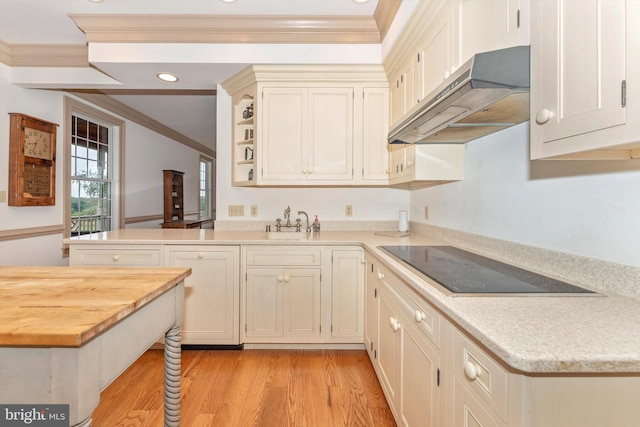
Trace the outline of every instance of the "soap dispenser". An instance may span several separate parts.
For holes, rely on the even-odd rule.
[[[315,232],[319,232],[320,230],[320,223],[318,217],[318,215],[315,215],[315,219],[313,223],[313,231]]]

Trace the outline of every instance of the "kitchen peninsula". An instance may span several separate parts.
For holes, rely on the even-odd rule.
[[[194,264],[216,249],[234,253],[235,288],[239,323],[234,329],[238,334],[237,343],[248,348],[257,344],[298,348],[304,343],[313,348],[326,348],[346,345],[366,347],[396,419],[431,419],[430,425],[464,425],[463,420],[473,416],[484,425],[582,426],[625,425],[640,418],[636,402],[640,392],[640,301],[579,278],[575,271],[584,271],[589,278],[590,259],[575,260],[576,265],[567,264],[570,257],[546,253],[539,257],[539,272],[594,290],[601,295],[593,297],[550,296],[530,297],[447,297],[427,280],[419,276],[377,247],[384,245],[449,245],[442,235],[412,232],[409,236],[398,238],[378,235],[371,231],[323,231],[303,240],[269,240],[265,232],[253,231],[124,229],[70,240],[71,263],[77,265],[115,265],[119,263],[170,266],[171,253],[177,246],[184,253],[190,248]],[[250,322],[247,295],[254,258],[248,259],[249,252],[278,254],[283,251],[305,255],[303,270],[321,269],[323,279],[320,288],[320,320],[323,327],[314,340],[297,340],[285,335],[264,341],[254,340],[245,329]],[[338,339],[324,329],[333,327],[333,317],[342,318],[332,294],[342,291],[330,282],[353,283],[341,280],[333,261],[340,250],[365,253],[360,265],[365,276],[363,293],[356,294],[364,300],[364,314],[357,311],[359,300],[354,301],[353,311],[364,318],[364,331]],[[406,389],[414,378],[419,391],[426,393],[429,405]],[[276,272],[273,280],[287,276],[291,266],[270,265]],[[631,288],[638,279],[637,269],[624,270]],[[513,259],[530,257],[534,250],[523,246]],[[212,286],[223,277],[208,275],[208,288]],[[416,360],[416,368],[406,373],[401,366],[409,366]],[[187,291],[185,311],[189,317],[190,305]],[[478,244],[470,238],[467,250]]]
[[[184,280],[191,272],[187,269],[142,269],[59,267],[0,267],[0,403],[5,404],[36,405],[69,404],[69,426],[91,426],[91,415],[100,400],[100,392],[161,337],[165,334],[165,426],[178,426],[180,422],[180,328],[182,317]]]

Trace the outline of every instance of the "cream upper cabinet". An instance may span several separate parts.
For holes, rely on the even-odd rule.
[[[269,182],[288,181],[302,181],[307,179],[308,173],[308,152],[309,148],[308,131],[308,92],[306,88],[286,88],[280,87],[274,88],[266,87],[262,92],[262,116],[260,134],[262,163],[259,178],[263,181]]]
[[[407,58],[401,66],[400,70],[390,82],[390,97],[391,124],[397,121],[416,104],[418,100],[415,91],[415,58],[413,55]]]
[[[389,183],[392,185],[403,184],[420,181],[442,182],[462,180],[464,176],[464,156],[465,146],[460,144],[410,144],[406,145],[394,144],[389,146],[390,154],[390,166]]]
[[[350,87],[341,87],[337,88],[309,88],[309,99],[308,140],[309,144],[306,173],[308,181],[338,181],[349,182],[353,180],[354,174],[353,165],[354,133],[354,123],[353,119],[354,111],[354,90]]]
[[[348,87],[334,88],[301,88],[265,87],[263,91],[262,140],[262,161],[261,177],[263,181],[275,184],[290,181],[297,183],[301,181],[337,181],[350,182],[353,178],[353,89]]]
[[[418,98],[422,100],[426,96],[445,80],[458,63],[458,37],[456,32],[455,13],[456,9],[454,2],[448,2],[432,21],[424,38],[424,43],[419,49],[417,60],[416,87]]]
[[[457,65],[461,65],[469,59],[476,53],[494,50],[519,45],[528,45],[530,41],[528,8],[529,10],[529,0],[456,0],[458,11],[459,45],[460,61]]]
[[[307,65],[253,65],[222,84],[234,101],[234,128],[233,185],[258,186],[362,186],[387,184],[384,144],[387,135],[389,110],[388,83],[382,66],[366,65]],[[255,115],[250,121],[238,116],[244,113],[245,105],[251,105]]]
[[[532,4],[532,25],[531,62],[532,70],[531,93],[531,158],[581,158],[624,159],[640,157],[640,123],[637,104],[640,80],[640,43],[637,36],[637,23],[640,18],[640,4],[636,1],[614,0],[587,0],[580,2],[568,0],[546,0]]]
[[[367,88],[363,88],[362,101],[363,122],[361,144],[357,144],[355,148],[360,148],[361,152],[354,159],[362,159],[361,174],[358,173],[357,161],[353,163],[356,170],[356,180],[364,184],[387,184],[389,164],[387,146],[389,107],[389,88]]]

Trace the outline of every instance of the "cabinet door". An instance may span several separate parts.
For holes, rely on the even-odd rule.
[[[284,269],[283,274],[284,296],[284,333],[286,337],[305,338],[319,338],[321,320],[320,316],[321,308],[321,304],[320,269],[302,269]]]
[[[501,424],[492,418],[483,406],[463,384],[459,377],[455,376],[454,383],[454,427],[501,427]]]
[[[418,97],[421,99],[429,94],[448,77],[457,64],[457,41],[455,29],[455,6],[453,2],[449,2],[445,8],[432,22],[426,37],[425,43],[420,50],[420,59],[418,71],[416,75],[417,79],[417,83]]]
[[[371,255],[366,254],[366,260],[365,293],[365,315],[364,338],[364,343],[372,363],[375,362],[378,339],[378,319],[377,276],[376,266],[377,262]]]
[[[397,413],[400,403],[400,397],[402,334],[402,326],[400,322],[400,310],[396,305],[393,297],[388,288],[389,285],[385,284],[386,278],[382,277],[378,290],[379,306],[379,338],[377,356],[378,369],[380,382],[385,391],[392,410]]]
[[[320,338],[320,268],[305,268],[295,269],[287,268],[247,268],[246,325],[245,337],[250,338],[277,338],[281,340],[289,338]]]
[[[390,96],[391,122],[392,125],[402,118],[404,114],[417,104],[418,99],[416,95],[414,83],[415,77],[415,60],[416,56],[411,55],[403,64],[395,78],[391,80]]]
[[[334,180],[351,181],[353,177],[353,88],[310,88],[309,93],[309,119],[307,161],[306,173],[308,181],[317,181]]]
[[[458,20],[460,39],[460,61],[457,65],[461,65],[469,59],[476,53],[500,49],[521,44],[528,44],[528,38],[521,36],[521,25],[529,21],[523,17],[518,18],[520,0],[458,0]]]
[[[284,276],[281,268],[246,268],[246,315],[245,336],[249,338],[254,337],[283,337],[284,333],[283,329],[284,321],[283,292],[283,284]]]
[[[402,360],[401,399],[400,416],[405,426],[436,427],[440,425],[440,394],[438,390],[440,360],[438,353],[418,331],[412,324],[412,320],[403,316],[402,327],[402,350],[401,354]]]
[[[307,161],[307,111],[308,105],[306,88],[263,88],[261,132],[262,142],[260,157],[262,163],[261,178],[265,181],[298,181],[306,179]]]
[[[205,248],[191,245],[175,247],[167,246],[165,250],[165,265],[172,267],[192,268],[192,274],[185,279],[185,309],[184,322],[182,326],[182,344],[239,344],[239,247],[225,247]]]
[[[546,0],[535,4],[532,13],[532,108],[531,112],[532,144],[543,144],[556,140],[624,124],[626,120],[624,107],[622,103],[622,83],[625,79],[626,30],[625,25],[625,0],[586,0],[579,2],[568,0]]]
[[[389,115],[389,92],[387,88],[364,88],[363,104],[363,136],[362,161],[362,180],[367,184],[378,183],[385,184],[389,181],[387,171],[389,167],[388,162],[387,140]]]
[[[331,337],[346,337],[353,338],[353,342],[362,342],[364,325],[364,250],[333,250],[332,258]]]

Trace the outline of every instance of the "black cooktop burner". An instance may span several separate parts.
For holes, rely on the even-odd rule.
[[[450,246],[380,246],[380,248],[432,279],[453,293],[476,294],[570,294],[599,295],[594,292],[507,264]]]

